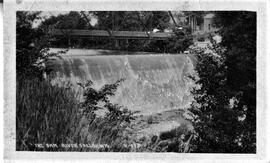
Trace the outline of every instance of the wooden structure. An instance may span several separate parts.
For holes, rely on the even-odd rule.
[[[149,39],[160,40],[165,40],[173,36],[173,33],[169,33],[159,32],[155,33],[151,31],[150,32],[136,31],[116,31],[96,30],[79,30],[73,29],[75,30],[69,30],[56,29],[52,30],[51,34],[57,37],[57,36],[62,37],[69,37],[67,38],[73,37],[77,38],[77,37],[81,38],[80,37],[94,38],[96,37],[107,38],[111,38],[119,40],[120,39],[140,39],[145,40]]]
[[[124,44],[124,46],[128,46],[129,44],[129,40],[142,40],[146,41],[155,40],[167,40],[173,36],[175,34],[168,32],[156,32],[150,31],[153,29],[148,29],[142,20],[140,14],[137,12],[133,13],[136,14],[139,21],[142,26],[144,31],[120,31],[118,30],[121,23],[125,21],[126,17],[124,17],[120,24],[117,20],[116,22],[115,19],[114,12],[111,12],[112,22],[112,26],[110,29],[102,30],[93,30],[93,28],[85,12],[81,11],[80,13],[82,16],[88,23],[89,28],[85,30],[71,29],[53,29],[50,33],[56,37],[63,37],[67,38],[69,43],[67,44],[71,44],[70,43],[71,38],[90,38],[88,39],[104,38],[111,39],[111,45],[114,49],[118,49],[120,43]],[[169,13],[173,20],[175,24],[176,25],[177,25],[173,17],[171,12],[169,12]],[[124,40],[125,41],[120,41],[120,40]]]

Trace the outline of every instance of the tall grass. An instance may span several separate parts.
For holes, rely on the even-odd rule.
[[[133,137],[134,133],[131,122],[136,119],[135,112],[131,112],[126,108],[110,102],[108,97],[113,96],[121,80],[113,84],[104,85],[99,91],[92,88],[92,81],[85,84],[80,84],[83,88],[84,101],[79,102],[75,94],[71,89],[52,85],[48,81],[30,80],[21,80],[17,81],[16,108],[16,150],[21,151],[85,151],[134,152],[189,152],[189,139],[190,135],[185,126],[181,126],[173,130],[162,133],[158,136],[154,137],[150,140],[146,140],[142,142]],[[103,115],[97,114],[97,111],[106,111]],[[90,146],[92,145],[101,145],[96,148]],[[185,138],[180,139],[182,135],[186,135]],[[53,145],[57,146],[47,146],[47,144]],[[65,145],[76,145],[74,146],[63,146]],[[91,145],[87,147],[83,145]]]
[[[23,151],[108,151],[130,151],[128,134],[126,128],[130,126],[130,121],[133,117],[133,113],[129,111],[125,108],[116,104],[111,104],[109,101],[107,96],[112,96],[116,90],[119,83],[104,86],[101,90],[94,90],[90,86],[85,87],[84,92],[85,101],[79,102],[75,93],[71,89],[52,85],[48,81],[30,80],[17,80],[16,109],[16,150]],[[79,145],[84,144],[106,145],[106,148],[87,148]],[[107,112],[102,116],[98,116],[95,111],[97,110],[106,110]],[[76,148],[72,147],[62,146],[62,144],[75,144]],[[98,105],[99,102],[106,102],[102,107]],[[53,144],[57,146],[47,146],[48,144],[52,145]]]
[[[59,148],[52,148],[44,146],[44,148],[37,147],[38,144],[54,144],[59,145],[62,143],[66,143],[71,141],[70,138],[72,137],[73,133],[77,126],[79,120],[78,113],[79,106],[74,94],[70,89],[53,86],[47,81],[29,80],[17,80],[16,99],[16,150],[59,150]]]

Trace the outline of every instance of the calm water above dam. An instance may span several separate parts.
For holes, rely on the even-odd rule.
[[[52,83],[60,83],[70,81],[73,85],[75,90],[79,92],[81,91],[76,82],[84,82],[89,79],[93,81],[95,88],[100,88],[105,84],[113,83],[121,78],[125,78],[126,80],[120,84],[115,96],[111,98],[112,102],[125,106],[131,110],[139,110],[143,114],[151,114],[168,110],[183,108],[190,104],[192,98],[190,94],[190,89],[195,85],[188,77],[189,75],[194,74],[192,58],[186,55],[170,55],[166,54],[134,53],[127,55],[122,51],[120,56],[114,51],[106,51],[106,55],[99,55],[104,54],[103,51],[97,50],[71,50],[61,58],[56,59],[47,64],[47,66],[51,67],[55,73]]]

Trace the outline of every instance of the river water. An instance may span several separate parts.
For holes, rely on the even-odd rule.
[[[179,54],[178,55],[162,54],[140,53],[136,53],[99,50],[89,50],[77,49],[75,50],[70,50],[60,58],[56,58],[48,63],[46,64],[53,69],[54,74],[52,81],[53,84],[62,84],[68,82],[72,83],[74,88],[77,92],[81,93],[81,89],[77,86],[76,82],[84,82],[87,80],[92,80],[94,84],[94,88],[99,89],[105,84],[113,83],[121,78],[125,78],[125,81],[121,83],[117,90],[116,95],[109,98],[113,103],[117,103],[126,107],[131,110],[140,112],[145,115],[157,113],[169,110],[185,108],[191,103],[192,99],[190,91],[194,85],[194,83],[188,76],[194,74],[194,64],[192,56]]]

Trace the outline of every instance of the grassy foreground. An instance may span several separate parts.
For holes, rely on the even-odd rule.
[[[113,96],[121,80],[113,84],[104,85],[99,91],[92,88],[92,81],[84,84],[79,84],[84,90],[84,102],[77,101],[76,94],[69,88],[65,88],[51,85],[48,81],[30,80],[21,80],[17,82],[16,107],[16,151],[98,151],[103,152],[107,151],[120,152],[190,152],[190,141],[192,137],[190,133],[185,126],[181,126],[170,131],[161,133],[160,135],[155,135],[148,139],[145,137],[138,139],[134,137],[134,130],[132,124],[137,117],[130,111],[126,108],[112,103],[108,100],[108,96]],[[105,115],[101,116],[96,112],[100,110],[105,111]]]
[[[51,144],[68,143],[72,137],[77,124],[79,120],[78,114],[79,108],[78,102],[75,97],[73,92],[69,89],[53,86],[49,83],[45,81],[31,80],[17,82],[16,99],[16,150],[52,150],[49,148],[38,148],[36,145],[46,143]]]

